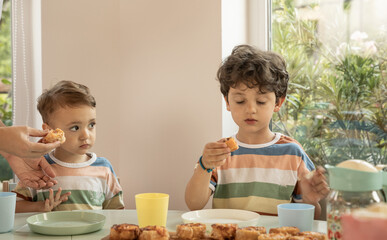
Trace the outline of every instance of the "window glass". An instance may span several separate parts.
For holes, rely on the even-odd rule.
[[[12,59],[11,36],[11,0],[4,0],[3,2],[1,18],[0,23],[0,118],[3,122],[5,124],[9,126],[12,125]],[[0,154],[0,181],[5,180],[11,179],[13,176],[12,171],[7,162]]]
[[[283,55],[287,62],[287,66],[290,77],[290,84],[286,103],[279,113],[273,117],[273,130],[281,132],[297,139],[314,162],[320,165],[333,164],[350,159],[359,159],[366,160],[374,164],[387,164],[387,117],[386,101],[387,97],[387,16],[385,12],[387,1],[381,0],[332,0],[328,1],[308,0],[272,0],[271,13],[271,45],[273,50]]]

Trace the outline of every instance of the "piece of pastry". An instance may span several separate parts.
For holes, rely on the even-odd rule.
[[[146,226],[148,227],[141,228],[141,232],[138,239],[141,240],[168,240],[170,237],[168,230],[164,227],[160,226]]]
[[[270,233],[274,233],[286,235],[286,234],[289,235],[295,235],[299,233],[301,231],[296,227],[281,227],[277,228],[271,228],[269,232]]]
[[[227,239],[234,239],[236,234],[237,224],[213,224],[211,225],[212,229],[210,238],[214,239],[222,240]]]
[[[124,223],[125,224],[114,224],[112,227],[111,226],[109,239],[112,240],[132,240],[137,239],[140,234],[140,228],[136,225],[132,224],[128,224]]]
[[[177,228],[176,233],[179,238],[184,239],[201,239],[205,237],[206,229],[206,225],[201,223],[189,223],[185,224],[181,224],[177,226]]]
[[[48,134],[42,139],[42,142],[45,143],[52,143],[57,141],[61,141],[59,142],[64,143],[66,139],[64,133],[61,129],[58,128],[54,130],[53,129],[49,130]]]
[[[233,137],[228,137],[230,138],[226,138],[226,142],[225,142],[230,149],[231,151],[232,152],[238,149],[239,147],[236,141]]]
[[[289,235],[285,235],[274,233],[270,233],[268,234],[262,234],[258,236],[258,240],[287,240],[288,236]]]
[[[314,240],[312,238],[305,236],[291,236],[286,239],[288,240]]]
[[[306,232],[301,232],[296,235],[300,236],[304,236],[308,237],[312,240],[328,240],[328,238],[326,234],[317,232],[305,231]]]
[[[247,226],[249,227],[239,228],[236,231],[236,233],[235,240],[256,240],[260,234],[266,234],[266,229],[265,227],[261,227]]]

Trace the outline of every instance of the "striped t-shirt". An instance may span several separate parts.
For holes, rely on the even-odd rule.
[[[67,201],[62,203],[52,210],[54,211],[63,210],[74,210],[91,209],[95,210],[106,209],[120,209],[124,208],[122,190],[111,164],[106,158],[97,157],[95,153],[87,153],[90,157],[89,161],[78,163],[69,163],[61,161],[53,156],[53,152],[45,155],[46,160],[51,166],[56,175],[55,179],[59,183],[52,187],[55,194],[60,186],[63,194],[69,191],[72,192]],[[49,189],[36,190],[31,188],[22,187],[19,183],[14,190],[20,198],[29,201],[44,201],[49,198]]]
[[[299,177],[314,169],[314,165],[297,141],[277,132],[275,138],[269,143],[253,145],[242,143],[237,140],[239,149],[231,153],[231,158],[223,165],[213,170],[210,187],[213,191],[213,208],[241,209],[255,211],[264,214],[273,215],[277,215],[277,204],[290,203],[293,197],[296,201],[301,199],[300,193],[296,186]]]

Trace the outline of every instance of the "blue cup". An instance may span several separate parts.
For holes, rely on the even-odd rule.
[[[0,233],[3,233],[8,232],[12,230],[14,225],[15,212],[16,198],[16,193],[10,192],[0,192]]]
[[[289,203],[285,204],[281,204],[277,205],[279,222],[280,227],[296,227],[300,229],[300,231],[312,231],[313,225],[315,206],[310,204],[298,203]]]

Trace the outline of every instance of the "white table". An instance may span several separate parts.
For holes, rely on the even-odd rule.
[[[37,214],[38,213],[19,213],[15,215],[14,229],[12,232],[0,234],[0,240],[38,239],[75,239],[79,240],[86,239],[101,239],[109,235],[110,228],[113,224],[130,223],[137,224],[137,217],[136,210],[100,210],[95,212],[104,214],[106,217],[106,221],[104,227],[100,230],[96,232],[82,235],[66,236],[50,236],[42,235],[29,231],[28,227],[26,227],[26,219],[30,216]],[[185,211],[172,210],[168,211],[167,227],[169,231],[175,231],[177,225],[182,223],[181,215]],[[277,217],[269,216],[261,216],[259,220],[258,226],[264,226],[268,230],[271,228],[278,227],[279,225]],[[326,233],[327,229],[326,221],[314,221],[313,231],[323,232]]]

